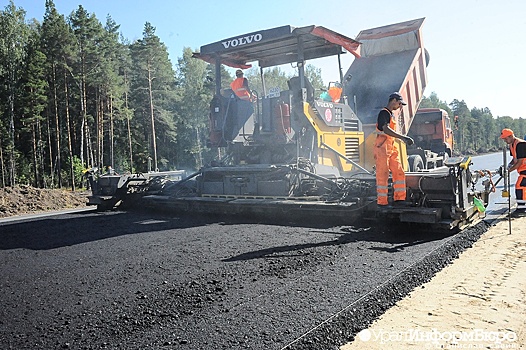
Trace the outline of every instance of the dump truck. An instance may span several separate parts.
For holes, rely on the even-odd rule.
[[[407,148],[408,160],[408,166],[411,171],[421,171],[425,169],[431,169],[443,166],[445,162],[453,153],[453,132],[450,118],[448,114],[445,110],[438,108],[419,108],[412,122],[408,135],[415,140],[415,144]]]
[[[293,27],[289,25],[248,33],[204,45],[192,56],[215,66],[215,93],[210,103],[208,147],[221,149],[221,156],[180,181],[166,183],[160,192],[144,194],[140,201],[141,208],[248,216],[255,215],[273,219],[282,218],[301,221],[310,217],[348,223],[365,218],[388,218],[402,222],[422,223],[455,229],[470,225],[484,217],[484,212],[475,203],[487,205],[490,192],[488,180],[480,190],[475,188],[474,180],[484,180],[471,174],[471,158],[448,158],[441,167],[406,174],[408,206],[404,207],[377,207],[373,156],[374,128],[378,112],[387,102],[387,97],[394,91],[400,91],[408,103],[398,117],[397,131],[406,135],[413,121],[427,81],[426,68],[426,54],[420,34],[424,18],[362,31],[356,40],[322,26]],[[258,92],[256,101],[241,100],[221,79],[221,65],[243,69],[250,68],[254,62],[260,67],[262,87],[251,87]],[[305,74],[305,62],[326,57],[334,57],[341,81],[333,87],[342,89],[320,98]],[[288,80],[286,90],[266,86],[264,69],[292,63],[297,73]],[[355,58],[347,73],[343,74],[340,56],[351,53]],[[408,168],[407,149],[403,143],[397,142],[404,164]]]
[[[403,147],[402,161],[405,170],[413,172],[443,166],[447,158],[452,155],[453,143],[453,135],[449,118],[446,111],[435,109],[420,109],[419,107],[427,81],[427,67],[430,56],[423,44],[422,29],[424,18],[360,31],[356,38],[361,44],[360,48],[361,58],[353,61],[344,78],[345,88],[349,103],[358,116],[363,125],[364,135],[367,149],[372,149],[375,137],[376,118],[379,112],[386,104],[386,96],[395,91],[399,91],[407,102],[398,115],[397,131],[414,139],[415,143],[412,147]],[[370,169],[374,166],[373,152],[367,152],[366,157],[366,167]]]

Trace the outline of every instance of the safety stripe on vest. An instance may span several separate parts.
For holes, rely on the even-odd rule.
[[[250,98],[248,91],[244,88],[240,88],[235,90],[236,94],[240,99],[245,100],[249,100]]]

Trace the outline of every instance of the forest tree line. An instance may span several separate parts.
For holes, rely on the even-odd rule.
[[[145,172],[155,170],[198,169],[214,158],[217,152],[206,147],[209,102],[214,94],[213,67],[204,61],[192,58],[192,48],[184,48],[181,56],[172,64],[165,45],[155,33],[155,27],[146,21],[141,39],[130,42],[120,34],[118,24],[108,15],[104,24],[81,6],[67,16],[58,13],[53,0],[46,0],[43,21],[26,18],[25,11],[11,1],[0,14],[0,187],[27,184],[42,188],[75,187],[81,184],[84,171],[89,168],[110,166],[120,172]],[[445,109],[454,120],[456,153],[489,151],[502,148],[503,144],[499,138],[500,130],[505,127],[513,128],[519,136],[526,134],[525,120],[508,117],[494,118],[488,108],[469,108],[463,100],[442,101],[433,93],[421,101],[421,107],[437,107]],[[265,70],[266,85],[284,87],[290,76],[277,67]],[[316,89],[325,86],[319,69],[307,64],[305,73]],[[253,87],[260,80],[256,66],[245,73]],[[222,66],[222,83],[227,85],[234,77]]]

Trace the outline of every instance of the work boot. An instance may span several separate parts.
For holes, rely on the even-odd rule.
[[[410,206],[409,202],[408,202],[404,200],[397,200],[399,201],[394,201],[393,206],[396,207],[406,207]]]

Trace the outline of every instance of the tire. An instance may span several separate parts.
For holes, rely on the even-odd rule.
[[[412,172],[420,172],[425,169],[423,161],[420,155],[410,155],[408,159],[409,167],[409,171]]]

